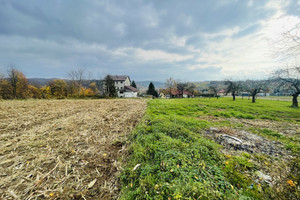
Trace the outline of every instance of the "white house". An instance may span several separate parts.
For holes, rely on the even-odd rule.
[[[137,89],[131,86],[131,81],[129,76],[125,75],[110,75],[110,76],[114,82],[116,90],[117,90],[118,97],[123,97],[127,98],[132,97],[137,97]]]

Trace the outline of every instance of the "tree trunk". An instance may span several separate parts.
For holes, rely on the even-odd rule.
[[[294,107],[298,107],[298,103],[297,98],[299,94],[300,93],[297,93],[292,95],[293,97],[293,102],[292,106]]]
[[[252,95],[252,103],[255,103],[255,95]]]
[[[233,92],[232,97],[233,95],[233,101],[235,101],[236,97],[235,99],[235,94]]]

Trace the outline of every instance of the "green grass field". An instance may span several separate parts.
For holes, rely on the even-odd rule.
[[[248,100],[238,99],[234,102],[231,98],[210,99],[200,98],[202,99],[162,99],[149,101],[146,113],[142,121],[131,136],[131,146],[129,150],[130,156],[126,167],[121,175],[121,179],[123,186],[121,199],[225,199],[296,199],[300,198],[299,187],[299,158],[300,141],[299,137],[300,129],[300,109],[290,107],[291,102],[264,100],[258,99],[255,105]],[[240,150],[227,149],[205,134],[213,127],[217,128],[226,133],[244,131],[266,138],[271,142],[278,143],[285,156],[275,155],[269,155],[265,153],[251,153]],[[257,177],[257,171],[262,171],[272,177],[272,184],[267,183]]]

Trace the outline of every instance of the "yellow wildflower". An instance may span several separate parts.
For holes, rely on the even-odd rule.
[[[295,187],[296,185],[292,180],[288,180],[287,182],[291,187]]]
[[[224,163],[227,165],[230,163],[227,161]]]
[[[51,197],[55,194],[51,192],[49,195]]]
[[[105,152],[103,155],[104,158],[108,156],[107,155]]]
[[[268,165],[268,163],[269,162],[265,161],[265,165]]]

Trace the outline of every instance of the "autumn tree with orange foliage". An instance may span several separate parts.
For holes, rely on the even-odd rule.
[[[5,98],[9,98],[16,99],[16,98],[23,99],[28,98],[29,93],[28,88],[28,81],[24,74],[13,67],[11,67],[7,72],[7,80],[4,80],[1,84],[5,91]]]

